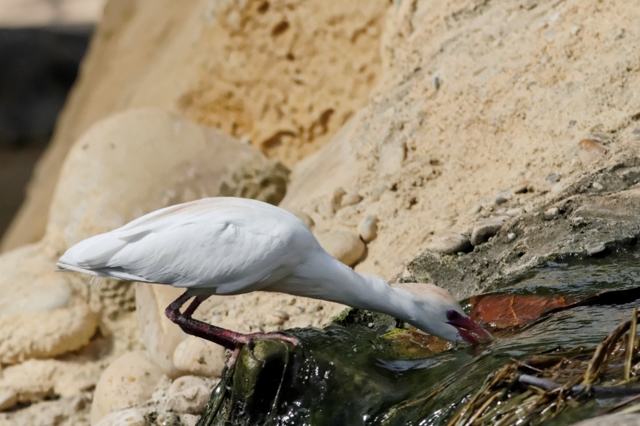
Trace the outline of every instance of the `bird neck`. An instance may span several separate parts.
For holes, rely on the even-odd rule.
[[[288,293],[293,293],[308,297],[336,302],[360,309],[371,310],[388,314],[406,321],[412,321],[413,302],[408,292],[401,292],[389,285],[389,283],[378,276],[360,274],[325,253],[322,262],[309,262],[310,267],[303,271],[302,281],[295,286],[295,291],[284,291]]]

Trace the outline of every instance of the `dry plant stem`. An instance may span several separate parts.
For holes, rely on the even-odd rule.
[[[633,355],[633,351],[635,344],[636,333],[637,321],[638,308],[635,308],[633,312],[632,317],[629,334],[628,343],[626,354],[624,374],[624,380],[630,380],[631,364]]]
[[[628,321],[621,324],[600,343],[590,361],[582,383],[585,386],[590,385],[597,380],[603,369],[606,365],[606,361],[611,351],[611,349],[619,339],[630,327],[631,321]]]

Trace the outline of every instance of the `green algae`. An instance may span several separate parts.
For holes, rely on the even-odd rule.
[[[502,333],[494,343],[478,347],[453,347],[411,330],[393,318],[354,310],[345,311],[325,329],[295,329],[286,331],[298,338],[302,344],[295,347],[278,341],[260,340],[242,350],[235,371],[229,372],[214,392],[209,407],[198,425],[386,425],[446,425],[483,389],[490,377],[516,360],[525,360],[541,354],[550,360],[559,357],[580,357],[592,352],[603,338],[621,322],[628,320],[630,311],[639,305],[636,301],[626,300],[617,305],[586,306],[555,313],[523,328]],[[568,294],[578,297],[586,297],[607,289],[631,288],[640,282],[640,264],[636,253],[623,253],[611,258],[550,263],[503,287],[503,292],[521,294]],[[581,400],[579,404],[568,404],[557,417],[547,419],[554,424],[567,424],[591,416],[620,399],[595,396]],[[496,414],[531,397],[528,389],[496,408]],[[492,390],[495,399],[503,398],[510,385],[506,380],[506,387]]]

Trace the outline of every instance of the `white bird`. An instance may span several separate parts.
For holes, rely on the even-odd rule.
[[[285,210],[256,200],[220,197],[210,198],[164,208],[141,217],[118,229],[83,240],[66,251],[57,264],[61,269],[126,280],[162,284],[185,288],[186,292],[167,307],[166,315],[186,332],[217,343],[236,352],[241,346],[256,338],[278,338],[296,344],[296,338],[279,333],[263,333],[243,334],[221,328],[193,319],[192,314],[203,301],[212,295],[233,295],[258,291],[279,292],[336,302],[351,306],[390,314],[426,332],[453,342],[476,344],[492,340],[491,335],[465,315],[459,303],[444,289],[428,284],[391,284],[376,276],[359,274],[328,254],[301,220]],[[181,313],[180,308],[192,297],[192,303]]]

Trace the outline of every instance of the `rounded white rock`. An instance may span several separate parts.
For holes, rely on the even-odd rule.
[[[189,336],[177,346],[173,354],[173,362],[176,368],[184,372],[195,375],[209,377],[220,377],[223,368],[225,364],[225,349],[221,346],[194,336]]]
[[[97,384],[91,409],[91,424],[96,424],[111,412],[139,404],[151,397],[158,383],[163,376],[162,371],[146,357],[144,351],[135,351],[126,353],[112,362],[102,374]]]
[[[367,215],[358,225],[358,232],[360,236],[365,243],[368,243],[374,240],[377,236],[378,226],[378,218],[374,215]]]
[[[366,249],[365,245],[359,237],[359,236],[352,232],[339,230],[320,233],[316,236],[321,246],[332,256],[348,266],[353,266],[362,256]]]

